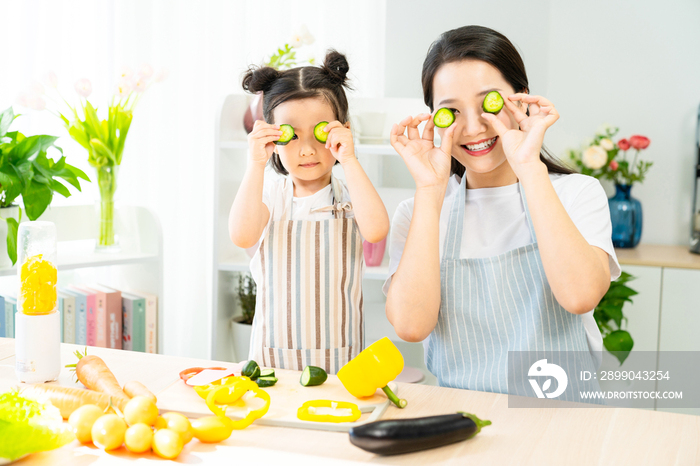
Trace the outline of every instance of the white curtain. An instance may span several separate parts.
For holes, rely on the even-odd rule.
[[[78,78],[89,78],[94,90],[89,100],[98,106],[105,106],[114,89],[118,72],[124,64],[136,69],[145,63],[170,71],[167,80],[150,88],[136,108],[119,175],[118,203],[150,206],[163,224],[164,239],[164,350],[165,354],[207,358],[209,349],[207,311],[211,305],[213,219],[214,114],[226,93],[241,93],[240,76],[250,63],[260,63],[290,38],[294,30],[304,23],[317,41],[299,50],[299,56],[321,59],[329,46],[348,54],[356,97],[382,97],[384,90],[384,44],[385,2],[368,0],[351,2],[219,0],[40,0],[30,1],[0,0],[0,42],[3,52],[0,62],[0,110],[12,105],[23,90],[51,69],[58,76],[60,88],[67,97],[74,97],[73,84]],[[70,162],[92,175],[85,150],[70,139],[58,121],[46,112],[30,112],[14,107],[26,114],[17,121],[15,128],[29,134],[47,133],[62,136],[59,143]],[[94,183],[68,200],[57,197],[55,203],[92,204],[100,196]]]

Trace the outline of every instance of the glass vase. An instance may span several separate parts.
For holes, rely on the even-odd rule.
[[[118,166],[112,166],[106,165],[101,167],[97,171],[98,183],[100,191],[100,209],[99,234],[96,249],[101,252],[115,252],[119,251],[118,239],[115,233],[114,222],[114,196],[117,186]]]
[[[609,199],[609,207],[611,216],[612,228],[612,239],[614,247],[621,248],[633,248],[637,246],[640,240],[642,231],[642,207],[640,202],[631,196],[631,185],[616,184],[616,192],[614,196]]]

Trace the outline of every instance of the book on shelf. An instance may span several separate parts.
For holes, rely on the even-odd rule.
[[[104,342],[105,347],[113,349],[122,349],[122,302],[121,291],[108,287],[97,284],[85,288],[96,292],[96,310],[98,318],[96,330],[98,335],[97,342]]]
[[[74,344],[76,341],[75,337],[76,333],[75,302],[75,296],[61,290],[57,290],[57,296],[62,306],[63,311],[62,326],[62,342]]]
[[[6,295],[4,296],[5,332],[5,336],[9,338],[14,338],[15,334],[15,314],[17,310],[17,300],[12,296]]]
[[[87,345],[87,293],[75,289],[71,287],[60,288],[61,292],[74,297],[75,301],[74,307],[75,321],[75,326],[74,343],[80,345]]]
[[[147,353],[157,353],[157,295],[134,290],[130,290],[129,293],[144,298],[146,304],[145,311],[146,345],[145,349]]]
[[[88,289],[86,287],[77,285],[69,285],[69,288],[83,295],[84,295],[86,303],[86,344],[89,346],[105,347],[106,343],[106,340],[103,332],[101,336],[97,330],[98,326],[102,329],[106,325],[104,315],[98,316],[96,305],[96,292]]]
[[[122,292],[123,328],[123,341],[124,349],[142,352],[146,352],[146,298],[131,294],[132,293]]]

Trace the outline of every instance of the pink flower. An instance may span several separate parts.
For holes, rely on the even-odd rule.
[[[121,66],[119,74],[119,78],[124,79],[128,79],[132,77],[133,73],[133,72],[130,67],[126,66]]]
[[[36,81],[35,81],[30,85],[29,90],[29,92],[34,95],[43,95],[44,93],[44,88],[40,82]]]
[[[134,85],[134,89],[133,90],[138,93],[141,93],[145,91],[147,84],[146,79],[142,77],[138,79]]]
[[[153,68],[148,64],[143,64],[140,69],[139,71],[139,75],[144,78],[150,78],[153,74]]]
[[[46,84],[52,88],[57,88],[58,84],[58,79],[56,74],[52,71],[49,71],[43,75],[43,80]]]
[[[125,97],[130,94],[134,87],[133,82],[129,79],[121,78],[117,85],[116,91],[116,95],[120,97]]]
[[[612,171],[616,171],[619,167],[619,165],[617,161],[613,160],[609,163],[609,167]]]
[[[629,149],[630,147],[630,142],[626,139],[620,139],[622,140],[618,141],[618,146],[621,150],[625,151]]]
[[[639,135],[633,135],[632,137],[631,135],[629,142],[632,147],[638,150],[642,150],[648,147],[650,143],[650,141],[647,137]]]
[[[90,95],[92,91],[92,87],[91,82],[87,79],[83,78],[76,81],[75,85],[75,89],[78,94],[86,99]]]
[[[40,96],[34,96],[29,98],[28,104],[29,108],[33,109],[34,110],[41,111],[45,109],[46,107],[46,101]]]
[[[20,93],[15,102],[18,106],[29,108],[30,106],[30,102],[32,98],[27,92],[23,92],[21,93]]]

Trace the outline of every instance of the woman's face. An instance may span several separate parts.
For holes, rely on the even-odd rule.
[[[435,75],[433,82],[434,110],[445,107],[451,109],[455,115],[455,130],[451,155],[466,167],[467,172],[482,173],[489,173],[501,167],[506,160],[500,139],[492,126],[481,116],[483,112],[482,105],[484,97],[491,91],[498,91],[505,99],[515,92],[495,67],[485,62],[473,59],[469,59],[448,63],[440,67]],[[496,116],[506,127],[517,129],[519,125],[505,107]],[[441,137],[445,129],[437,129]]]
[[[294,180],[313,181],[329,177],[336,160],[324,144],[317,141],[313,133],[314,127],[321,121],[333,122],[336,118],[333,111],[328,102],[321,98],[310,98],[305,99],[285,101],[274,109],[274,121],[276,125],[287,124],[294,128],[295,136],[288,144],[275,146],[282,164]]]

